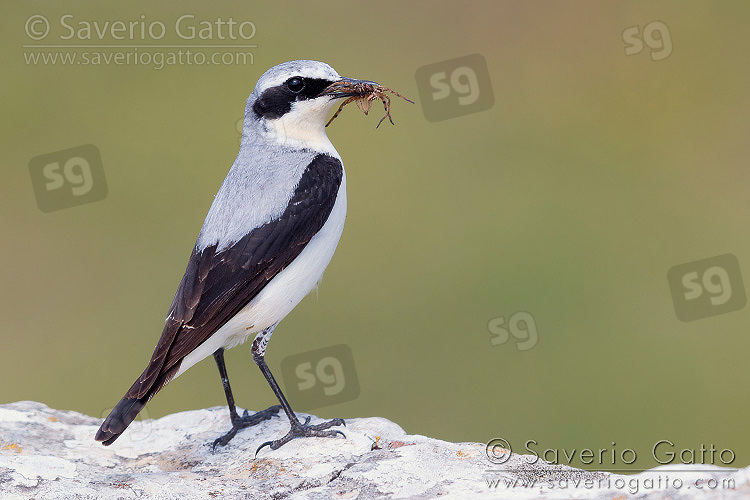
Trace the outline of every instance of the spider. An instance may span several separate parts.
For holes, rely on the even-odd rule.
[[[390,112],[390,98],[385,92],[389,92],[413,104],[414,102],[391,89],[378,85],[374,85],[361,82],[353,84],[337,83],[335,87],[342,87],[348,90],[353,90],[359,94],[350,97],[343,101],[337,110],[325,126],[328,127],[334,119],[338,117],[344,107],[351,102],[356,102],[360,110],[367,116],[374,100],[379,99],[383,102],[385,113],[376,126],[377,129],[383,121],[388,118],[391,124],[394,124]]]

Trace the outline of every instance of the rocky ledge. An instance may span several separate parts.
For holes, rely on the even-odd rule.
[[[0,499],[73,499],[320,499],[443,498],[590,498],[594,499],[631,498],[750,498],[750,468],[737,470],[702,466],[669,466],[668,472],[657,469],[629,476],[592,472],[541,462],[531,464],[528,456],[514,455],[502,465],[489,462],[484,443],[452,443],[417,435],[409,435],[396,424],[383,418],[347,419],[346,438],[311,438],[295,440],[275,451],[265,448],[255,458],[255,449],[265,440],[285,434],[289,424],[283,415],[238,433],[228,446],[213,451],[209,443],[229,429],[227,409],[221,407],[178,413],[155,420],[138,421],[113,445],[105,448],[92,439],[101,420],[71,411],[54,410],[40,403],[24,401],[0,406]]]

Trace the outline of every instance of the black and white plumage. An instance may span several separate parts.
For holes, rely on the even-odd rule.
[[[204,358],[214,354],[223,381],[233,425],[232,431],[216,442],[224,445],[241,428],[271,416],[258,414],[239,416],[236,412],[223,359],[223,350],[238,345],[254,333],[253,357],[279,399],[292,424],[291,433],[281,440],[268,443],[273,449],[301,435],[329,436],[341,433],[324,429],[343,422],[339,419],[316,426],[298,422],[263,359],[266,346],[275,326],[317,285],[333,255],[343,229],[346,213],[346,178],[341,159],[326,135],[324,126],[328,113],[337,100],[352,95],[325,90],[334,82],[355,80],[341,78],[328,64],[314,61],[291,61],[271,68],[262,75],[246,104],[242,139],[239,154],[216,196],[203,225],[170,309],[163,332],[148,366],[105,420],[95,438],[108,446],[120,436],[147,402],[167,383]]]

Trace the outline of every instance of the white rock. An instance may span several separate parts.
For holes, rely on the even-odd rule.
[[[657,469],[630,476],[585,471],[541,462],[530,465],[528,456],[515,455],[503,465],[494,465],[486,458],[485,445],[477,443],[451,443],[416,435],[408,435],[399,426],[383,418],[347,419],[346,438],[309,438],[295,440],[275,451],[264,449],[256,459],[255,450],[263,442],[286,434],[289,423],[283,415],[242,431],[225,447],[213,452],[209,444],[229,429],[228,411],[221,407],[173,414],[157,420],[138,421],[109,448],[92,439],[101,421],[75,412],[54,410],[34,401],[0,405],[0,496],[1,500],[110,499],[275,499],[478,498],[538,498],[557,499],[580,498],[663,498],[680,499],[703,498],[750,498],[750,468],[735,471],[717,467],[695,466],[668,466],[669,473]],[[696,480],[702,480],[703,489],[696,488]],[[676,481],[683,482],[679,489],[673,488]]]

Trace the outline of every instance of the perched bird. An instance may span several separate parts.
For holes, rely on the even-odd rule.
[[[280,406],[241,416],[236,411],[223,357],[224,350],[236,346],[255,333],[251,355],[275,393],[292,426],[287,436],[262,444],[274,450],[298,436],[330,437],[344,434],[329,428],[344,424],[341,418],[315,425],[298,420],[264,360],[265,349],[277,324],[318,284],[335,251],[344,226],[347,207],[345,174],[341,158],[327,137],[324,126],[328,113],[338,100],[358,95],[355,89],[376,83],[341,77],[332,67],[322,62],[303,60],[282,63],[263,73],[246,103],[240,150],[207,215],[168,314],[162,334],[147,367],[104,421],[95,438],[108,446],[120,436],[145,405],[166,384],[209,355],[213,355],[219,369],[233,428],[213,444],[225,446],[239,430],[273,417]]]

